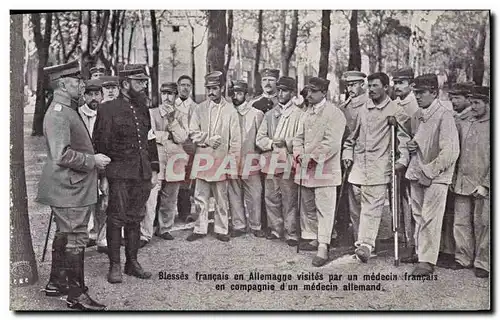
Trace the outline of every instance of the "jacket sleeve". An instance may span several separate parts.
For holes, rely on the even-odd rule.
[[[237,112],[235,111],[231,114],[230,121],[230,127],[229,134],[230,132],[229,141],[229,154],[233,155],[237,157],[237,160],[240,156],[241,150],[241,134],[239,121]]]
[[[264,116],[263,120],[257,132],[256,140],[256,144],[258,148],[264,152],[273,150],[272,149],[272,141],[273,140],[268,137],[268,122],[267,118],[269,117]]]
[[[294,127],[292,131],[292,135],[284,138],[286,147],[288,153],[292,154],[293,152],[293,141],[299,129],[300,123],[302,120],[304,113],[300,110],[301,111],[297,111],[296,121],[294,121]]]
[[[167,124],[167,129],[172,135],[173,141],[177,144],[182,144],[186,141],[188,137],[188,133],[186,129],[184,124],[187,123],[187,115],[180,113],[172,122]]]
[[[112,134],[113,126],[111,114],[107,110],[106,108],[99,108],[97,114],[93,132],[93,139],[94,149],[96,153],[101,153],[107,155],[110,149],[110,144],[112,140]]]
[[[95,160],[93,155],[77,151],[72,149],[70,140],[71,134],[70,123],[63,113],[64,111],[50,113],[52,116],[47,116],[44,124],[45,128],[44,128],[49,147],[49,151],[54,162],[59,166],[83,172],[89,172],[95,169]]]
[[[356,118],[355,127],[354,125],[354,130],[351,131],[348,136],[345,140],[343,146],[342,160],[353,160],[354,148],[359,135],[361,124],[361,117],[359,113]],[[362,110],[359,111],[362,112]]]
[[[159,159],[157,145],[156,141],[156,137],[153,135],[152,139],[148,139],[148,152],[151,165],[151,170],[154,171],[159,172]],[[148,131],[152,131],[152,122],[150,117],[149,110],[146,118],[148,119],[147,127]]]
[[[201,129],[201,121],[200,121],[198,109],[201,108],[199,104],[196,108],[193,108],[193,111],[191,116],[191,120],[189,123],[189,136],[194,144],[198,146],[203,145],[204,145],[206,140],[208,136],[208,132],[203,132]]]
[[[454,165],[459,155],[459,142],[458,133],[454,119],[450,112],[445,112],[441,121],[441,127],[439,131],[439,153],[436,158],[427,164],[422,164],[422,171],[431,180],[435,179],[437,176],[450,167]]]
[[[328,122],[335,124],[333,125],[328,125],[326,129],[323,137],[320,143],[312,152],[312,159],[317,163],[322,163],[328,160],[341,151],[341,146],[344,130],[346,126],[346,120],[344,114],[338,109],[335,107],[332,119]]]
[[[293,156],[295,160],[299,155],[303,155],[305,151],[304,152],[305,126],[305,120],[308,114],[304,113],[301,117],[300,122],[299,120],[299,125],[296,136],[293,139],[292,146],[293,144]]]
[[[482,180],[481,183],[482,186],[487,188],[490,189],[490,167],[489,165],[485,175]]]

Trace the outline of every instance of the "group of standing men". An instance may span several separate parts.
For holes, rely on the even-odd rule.
[[[217,240],[226,241],[250,232],[256,237],[272,240],[284,239],[289,246],[318,252],[311,263],[319,267],[327,263],[336,210],[337,188],[342,182],[342,171],[348,170],[349,211],[355,238],[356,256],[364,263],[372,256],[391,177],[391,145],[390,122],[399,123],[397,171],[402,178],[405,220],[415,222],[407,233],[414,238],[415,255],[406,260],[419,263],[412,273],[422,275],[432,273],[437,260],[447,193],[450,184],[456,194],[454,235],[457,242],[454,268],[475,266],[477,276],[489,275],[489,148],[481,148],[489,139],[489,88],[469,86],[464,99],[471,102],[471,117],[457,116],[462,122],[456,125],[452,110],[447,110],[438,99],[438,85],[436,75],[423,75],[414,79],[412,70],[399,70],[393,77],[397,98],[394,102],[388,97],[389,77],[382,72],[368,76],[368,94],[364,93],[366,74],[351,70],[343,76],[351,96],[340,108],[326,100],[330,80],[313,77],[298,96],[295,78],[279,77],[279,70],[265,69],[261,72],[263,94],[250,101],[246,81],[234,81],[231,102],[223,98],[224,80],[222,72],[210,72],[205,78],[207,100],[197,105],[190,97],[192,78],[182,75],[177,82],[163,83],[160,89],[161,105],[157,108],[147,109],[147,77],[142,69],[125,69],[116,77],[95,74],[87,81],[84,91],[85,104],[78,107],[82,84],[78,63],[74,62],[45,69],[54,89],[54,99],[45,116],[44,129],[48,150],[48,159],[43,171],[37,201],[51,206],[57,226],[53,247],[51,277],[45,289],[47,295],[67,295],[68,307],[101,311],[105,306],[91,299],[84,283],[83,262],[89,235],[89,221],[93,222],[99,251],[107,252],[110,262],[108,281],[113,284],[123,282],[120,254],[123,230],[125,241],[125,274],[144,279],[152,277],[137,261],[138,249],[147,244],[154,232],[154,219],[158,217],[157,235],[166,240],[172,240],[171,229],[176,215],[179,189],[194,181],[194,204],[197,217],[193,231],[187,238],[188,242],[204,238],[208,232],[209,198],[215,198],[214,233]],[[97,219],[99,207],[106,208],[106,223]],[[462,152],[455,168],[461,145]]]

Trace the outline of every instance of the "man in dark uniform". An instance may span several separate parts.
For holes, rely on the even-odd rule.
[[[90,71],[90,79],[98,79],[102,76],[104,76],[106,71],[104,67],[99,67],[95,66],[95,67],[90,68],[89,73]]]
[[[54,98],[45,115],[43,127],[48,151],[46,164],[43,169],[38,188],[37,202],[50,206],[54,215],[57,229],[53,240],[52,263],[50,279],[44,290],[48,296],[55,296],[68,295],[67,300],[68,307],[82,310],[104,310],[105,306],[95,301],[87,294],[88,290],[84,282],[84,251],[89,238],[87,228],[91,212],[97,201],[97,169],[104,169],[111,159],[102,154],[94,154],[91,138],[82,120],[77,111],[77,103],[82,85],[81,80],[78,61],[74,61],[67,64],[44,68],[44,73],[48,76],[54,90]]]
[[[159,169],[158,156],[155,139],[148,140],[148,134],[151,129],[151,124],[148,108],[144,105],[146,85],[148,78],[141,69],[121,71],[119,75],[120,80],[121,94],[117,99],[104,103],[99,109],[94,130],[94,141],[96,150],[109,156],[112,161],[103,174],[109,183],[109,200],[107,212],[107,237],[110,266],[107,282],[114,283],[122,282],[122,277],[120,261],[120,250],[121,228],[124,227],[126,242],[125,246],[126,260],[124,273],[143,279],[151,278],[151,273],[144,271],[137,259],[137,255],[140,244],[140,224],[144,217],[145,213],[143,209],[149,196],[152,185],[156,185],[157,175]]]

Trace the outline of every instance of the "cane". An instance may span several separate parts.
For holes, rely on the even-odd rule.
[[[53,211],[51,210],[50,218],[49,220],[48,229],[46,235],[45,242],[43,250],[42,259],[41,261],[44,262],[47,248],[49,236],[50,234],[52,221],[53,219]]]
[[[301,230],[300,218],[301,212],[301,205],[302,191],[301,193],[302,185],[302,163],[297,163],[299,164],[298,169],[299,167],[299,179],[298,200],[298,212],[296,215],[296,227],[298,240],[297,243],[297,251],[295,252],[299,253],[300,252],[300,248]]]
[[[398,236],[398,198],[398,181],[395,168],[396,160],[396,138],[397,122],[394,117],[388,117],[388,122],[390,126],[391,134],[391,160],[392,182],[391,202],[392,210],[393,225],[394,239],[394,265],[399,267]]]

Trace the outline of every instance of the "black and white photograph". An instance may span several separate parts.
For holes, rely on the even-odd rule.
[[[9,310],[19,311],[492,311],[492,252],[490,200],[491,145],[492,15],[491,10],[291,9],[256,9],[196,10],[161,9],[49,10],[10,10],[10,141]]]

